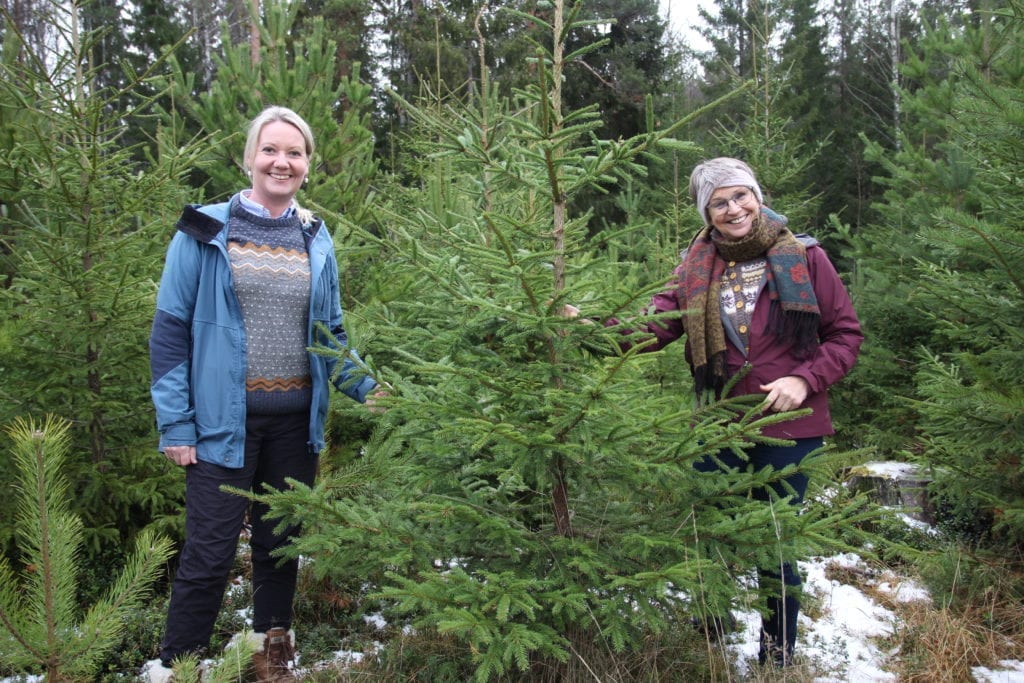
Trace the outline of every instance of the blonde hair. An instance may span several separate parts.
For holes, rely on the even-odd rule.
[[[251,162],[255,156],[260,133],[267,124],[279,121],[287,123],[295,127],[303,137],[307,158],[311,166],[315,145],[312,130],[306,121],[294,111],[286,107],[274,105],[266,108],[250,122],[243,154],[243,166],[246,173],[251,175],[252,169]],[[302,207],[295,202],[296,211],[303,225],[313,222],[313,212]]]

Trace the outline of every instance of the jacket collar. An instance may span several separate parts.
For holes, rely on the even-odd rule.
[[[211,243],[224,228],[230,209],[230,202],[225,202],[224,211],[217,217],[208,214],[200,210],[200,205],[187,205],[184,209],[176,224],[176,229],[203,243]],[[316,217],[312,224],[303,226],[310,238],[316,235],[323,225],[323,221]]]
[[[192,237],[200,242],[207,243],[211,242],[224,227],[225,222],[205,213],[199,211],[199,205],[187,205],[184,209],[176,224],[176,229]]]

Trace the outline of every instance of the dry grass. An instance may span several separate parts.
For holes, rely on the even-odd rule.
[[[1019,585],[1021,577],[1007,567],[992,573],[989,586],[983,590],[965,590],[946,600],[901,601],[890,591],[879,590],[878,583],[892,578],[885,570],[864,572],[857,576],[846,567],[838,568],[832,577],[857,586],[877,602],[896,614],[895,631],[886,643],[887,648],[896,652],[886,667],[895,673],[901,683],[974,680],[972,669],[976,667],[998,668],[1001,660],[1024,660],[1024,604],[1013,597],[1012,585]],[[1007,585],[1000,585],[1000,577]]]
[[[899,604],[894,607],[899,617],[898,627],[891,644],[899,650],[892,668],[902,682],[955,681],[974,680],[971,671],[973,667],[997,667],[1001,660],[1024,660],[1024,605],[976,606],[955,610],[951,608],[937,608],[926,603],[915,602]]]
[[[973,681],[972,669],[976,667],[998,668],[1001,660],[1024,660],[1024,604],[1010,596],[1014,591],[994,587],[965,599],[942,601],[923,600],[907,601],[898,599],[893,591],[879,588],[884,583],[895,584],[902,579],[885,568],[853,567],[831,564],[825,574],[831,579],[860,589],[878,603],[896,614],[894,634],[884,642],[884,649],[895,652],[885,668],[895,673],[901,683]]]

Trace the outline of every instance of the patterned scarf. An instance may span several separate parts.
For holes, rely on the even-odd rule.
[[[728,241],[710,227],[706,227],[694,238],[685,254],[680,279],[687,336],[686,357],[694,377],[694,390],[700,398],[709,389],[719,396],[728,379],[726,372],[726,343],[720,308],[721,279],[727,261],[741,262],[764,256],[768,260],[767,284],[771,305],[769,327],[781,344],[791,345],[798,357],[806,357],[817,348],[820,313],[810,279],[805,249],[787,228],[785,218],[763,209],[751,231],[739,241]]]

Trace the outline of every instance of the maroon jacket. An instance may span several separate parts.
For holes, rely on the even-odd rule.
[[[829,411],[827,389],[846,375],[855,363],[863,338],[859,322],[848,293],[824,250],[815,241],[804,238],[809,271],[820,310],[819,347],[811,357],[802,360],[793,355],[791,345],[782,345],[769,330],[769,314],[770,304],[767,288],[763,287],[756,304],[749,334],[749,359],[727,338],[727,369],[731,378],[749,361],[751,369],[737,384],[730,395],[760,394],[759,386],[784,376],[798,376],[808,381],[810,392],[802,407],[813,409],[811,415],[765,427],[762,433],[766,436],[790,439],[830,435],[834,432]],[[660,313],[681,310],[681,265],[667,289],[653,297],[649,311]],[[683,319],[672,318],[646,327],[658,340],[644,350],[657,350],[682,337],[684,333]]]

